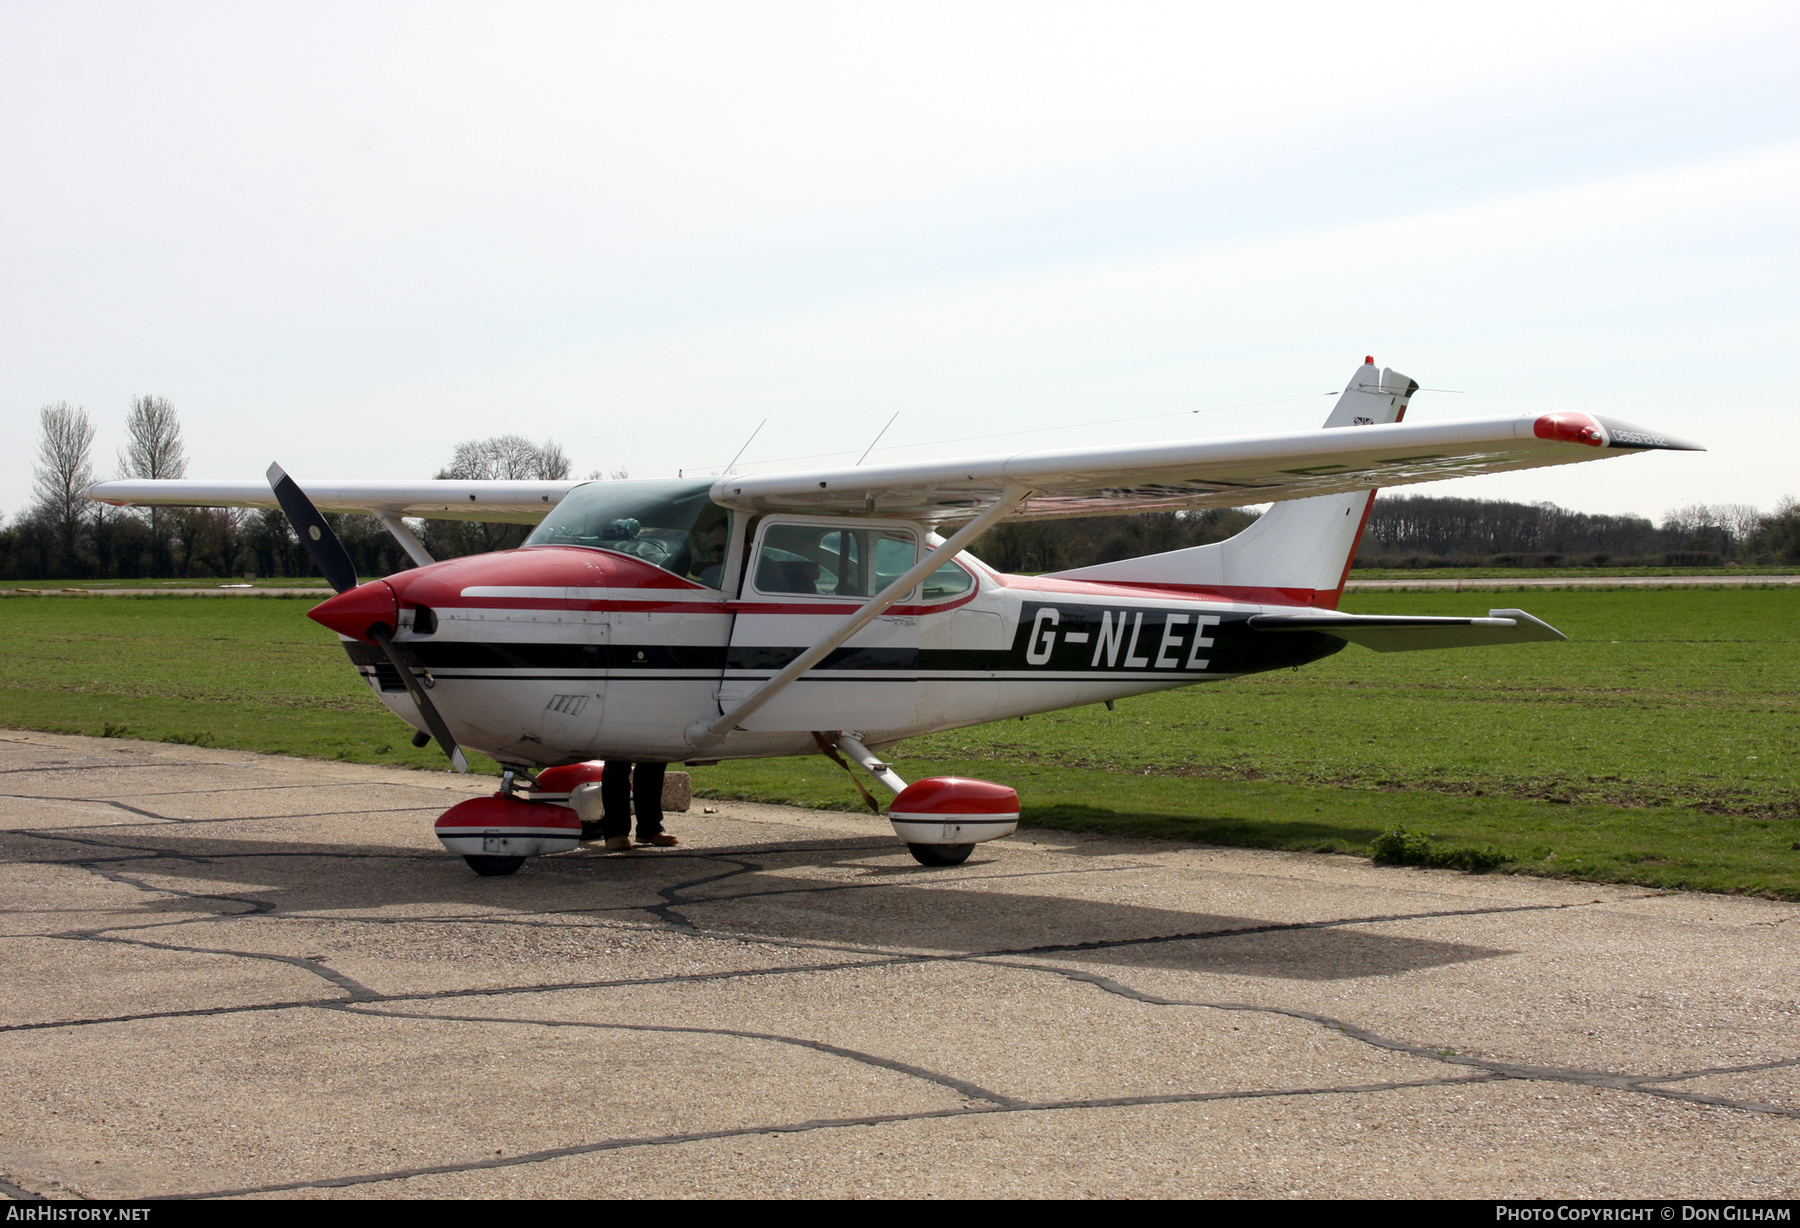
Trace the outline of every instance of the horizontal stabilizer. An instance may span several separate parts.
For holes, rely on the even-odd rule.
[[[1322,611],[1299,614],[1263,614],[1248,619],[1249,627],[1264,632],[1319,632],[1360,644],[1381,653],[1542,641],[1562,641],[1568,637],[1520,609],[1496,609],[1483,618],[1369,615],[1356,615]]]

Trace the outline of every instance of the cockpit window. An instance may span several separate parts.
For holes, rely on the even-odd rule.
[[[711,482],[673,481],[613,481],[587,483],[572,490],[528,538],[525,546],[573,545],[610,550],[636,557],[672,573],[716,589],[721,583],[730,512],[708,498]]]

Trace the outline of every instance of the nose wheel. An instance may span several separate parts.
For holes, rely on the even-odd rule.
[[[907,848],[914,859],[923,865],[937,867],[957,865],[966,861],[974,848],[974,844],[957,844],[953,845],[937,844],[908,843]]]
[[[516,874],[527,857],[566,852],[578,847],[582,823],[574,809],[550,802],[528,802],[504,789],[491,797],[466,799],[444,813],[435,823],[435,832],[449,853],[462,855],[467,865],[481,877],[498,877]]]
[[[483,877],[497,877],[515,874],[522,866],[526,858],[520,856],[466,855],[464,859],[473,871]]]

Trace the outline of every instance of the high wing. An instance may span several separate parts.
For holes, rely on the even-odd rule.
[[[382,513],[409,517],[537,524],[580,481],[456,480],[387,481],[305,481],[300,483],[313,504],[322,511]],[[129,480],[105,481],[87,489],[87,498],[120,506],[182,506],[274,508],[278,503],[268,481]]]
[[[935,524],[964,521],[1017,490],[1032,492],[1008,518],[1033,519],[1269,503],[1504,471],[1579,462],[1654,450],[1703,450],[1701,446],[1611,419],[1575,411],[1422,424],[1380,423],[1257,436],[995,455],[950,460],[720,478],[711,487],[712,500],[741,511],[896,516]],[[300,483],[319,510],[442,519],[538,523],[579,481],[305,481]],[[263,481],[130,480],[101,482],[86,491],[90,499],[122,506],[276,507],[274,494]]]
[[[1010,517],[1016,519],[1103,515],[1157,510],[1241,506],[1605,458],[1652,450],[1705,450],[1698,445],[1593,414],[1559,412],[1420,424],[1375,424],[1256,436],[1001,455],[965,459],[719,478],[711,498],[728,507],[759,512],[870,514],[936,522],[959,521],[1021,487],[1034,492]]]

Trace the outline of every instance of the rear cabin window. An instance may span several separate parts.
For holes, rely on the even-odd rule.
[[[963,595],[975,587],[974,577],[953,560],[943,564],[928,576],[923,584],[922,599],[926,602],[936,602]]]
[[[635,557],[710,588],[720,588],[729,524],[729,512],[708,498],[711,482],[665,481],[593,482],[574,488],[527,539],[524,546],[573,545],[613,551]]]
[[[917,538],[900,530],[833,525],[774,524],[766,529],[756,564],[754,587],[766,594],[856,597],[872,597],[905,572],[917,559]]]

